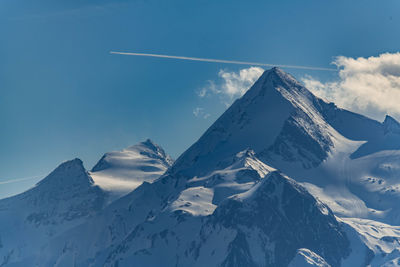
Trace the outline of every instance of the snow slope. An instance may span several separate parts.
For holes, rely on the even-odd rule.
[[[234,193],[235,189],[221,201],[212,201],[210,193],[216,185],[211,177],[197,181],[195,186],[176,183],[176,177],[164,176],[152,184],[145,183],[130,194],[110,205],[104,212],[87,223],[68,232],[64,237],[55,240],[45,249],[50,257],[39,258],[39,262],[49,265],[53,262],[58,262],[57,266],[65,266],[73,256],[75,266],[130,266],[134,264],[142,266],[286,266],[295,255],[298,249],[307,247],[323,256],[333,266],[340,266],[340,262],[350,254],[349,242],[343,229],[343,223],[337,221],[331,210],[311,196],[305,189],[289,178],[265,166],[249,165],[239,168],[235,165],[218,172],[229,177],[222,177],[222,183],[229,181],[239,184],[251,181],[250,189],[244,190],[240,193]],[[250,171],[254,171],[251,177],[241,180],[243,168]],[[175,202],[181,198],[191,204],[180,206]],[[97,225],[103,224],[94,231],[92,226],[95,221]],[[265,171],[262,176],[257,176],[259,171]],[[212,204],[216,210],[209,210]]]
[[[62,164],[30,190],[10,198],[0,200],[0,265],[27,266],[37,258],[43,246],[52,239],[56,239],[64,233],[85,222],[99,213],[111,202],[137,187],[144,182],[151,182],[163,174],[173,161],[165,154],[164,150],[149,140],[145,141],[120,152],[112,152],[104,155],[90,173],[86,171],[81,160],[75,159]],[[36,265],[41,266],[40,261]]]
[[[291,76],[279,69],[274,68],[265,72],[243,97],[239,99],[210,127],[197,142],[178,158],[171,171],[185,176],[204,175],[216,168],[223,167],[224,159],[244,149],[254,150],[258,158],[268,165],[280,170],[304,185],[320,199],[325,201],[340,216],[358,217],[379,220],[387,223],[400,224],[399,212],[397,206],[392,204],[399,201],[399,186],[396,178],[400,176],[400,170],[397,166],[400,143],[399,123],[389,116],[381,123],[363,116],[338,108],[332,103],[327,103],[315,96]]]
[[[98,186],[94,185],[93,181],[84,168],[81,160],[75,159],[63,163],[33,188],[21,194],[8,198],[0,200],[0,266],[5,266],[18,263],[22,266],[28,266],[30,261],[36,257],[41,246],[59,234],[80,224],[103,208],[106,200],[106,195]]]
[[[121,151],[118,151],[106,153],[92,169],[90,173],[96,185],[97,185],[112,195],[112,199],[118,198],[130,192],[144,182],[152,182],[159,177],[172,165],[173,161],[165,152],[162,148],[149,139],[136,145],[127,148]]]
[[[265,72],[246,94],[232,105],[203,135],[200,139],[178,158],[173,167],[174,171],[189,175],[206,173],[218,165],[219,161],[246,149],[251,149],[258,153],[264,152],[265,156],[280,157],[294,161],[298,161],[308,167],[317,165],[327,157],[327,153],[333,145],[331,133],[333,129],[326,123],[313,104],[316,98],[291,76],[276,67]]]

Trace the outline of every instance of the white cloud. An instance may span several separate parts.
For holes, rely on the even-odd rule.
[[[207,119],[209,116],[210,118],[210,114],[206,113],[204,109],[205,108],[197,107],[193,110],[193,113],[195,117]]]
[[[338,81],[324,83],[310,76],[303,78],[303,82],[308,88],[318,96],[330,101],[335,102],[338,106],[367,115],[376,119],[382,120],[385,114],[390,114],[394,116],[400,117],[400,53],[385,53],[376,57],[362,58],[353,58],[341,56],[336,58],[333,63],[340,68]]]
[[[213,81],[207,81],[207,85],[199,90],[198,94],[201,98],[209,95],[218,94],[229,99],[229,102],[236,98],[240,97],[253,85],[256,80],[260,77],[264,70],[258,67],[251,67],[249,68],[242,69],[237,72],[231,72],[224,70],[220,70],[218,74],[219,78],[220,78],[217,82]]]
[[[199,90],[198,92],[198,96],[202,98],[207,96],[211,94],[219,94],[221,92],[217,87],[217,86],[214,81],[210,80],[208,80],[207,83],[207,85]]]
[[[224,81],[222,88],[223,93],[224,93],[230,97],[233,98],[242,96],[255,82],[262,74],[264,70],[258,67],[251,67],[244,69],[240,70],[239,73],[233,72],[228,72],[224,70],[220,70],[219,75]]]

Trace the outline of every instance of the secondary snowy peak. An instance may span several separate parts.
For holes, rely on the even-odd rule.
[[[6,199],[0,200],[0,266],[27,266],[31,265],[31,259],[37,257],[40,249],[50,238],[60,235],[67,230],[72,228],[80,224],[101,210],[104,206],[106,195],[101,189],[93,184],[93,181],[84,168],[81,160],[75,159],[63,163],[41,181],[34,187],[18,195]]]
[[[54,190],[67,186],[70,184],[79,184],[82,186],[89,186],[93,184],[93,180],[88,174],[86,170],[83,165],[83,163],[80,159],[76,158],[65,162],[61,164],[46,177],[37,184],[37,186],[46,187],[53,187]]]
[[[172,165],[173,161],[159,145],[158,145],[149,139],[136,145],[131,146],[121,151],[115,151],[106,153],[92,169],[91,174],[96,184],[105,190],[111,192],[115,197],[119,197],[133,190],[145,181],[148,182],[152,182],[159,177]]]
[[[33,188],[20,194],[0,201],[0,206],[4,211],[8,210],[13,213],[18,213],[26,217],[27,221],[37,225],[60,224],[77,219],[88,216],[95,213],[102,208],[106,197],[104,192],[99,188],[93,184],[93,180],[85,169],[80,159],[74,159],[63,163],[42,180]]]
[[[168,156],[162,148],[149,139],[138,144],[129,147],[120,151],[116,151],[110,152],[105,154],[96,165],[92,168],[92,172],[96,172],[101,171],[106,169],[117,168],[136,168],[138,164],[134,161],[147,160],[152,160],[163,165],[168,168],[172,165],[173,161],[170,156]],[[143,166],[144,171],[146,171],[146,166]]]
[[[296,253],[298,249],[306,247],[320,255],[333,266],[340,266],[340,262],[350,254],[349,248],[350,244],[344,231],[329,208],[318,201],[293,180],[276,171],[270,173],[258,184],[248,191],[228,199],[217,208],[212,217],[215,229],[215,224],[221,225],[225,228],[234,229],[243,235],[240,240],[234,240],[228,247],[228,253],[225,266],[241,266],[237,264],[238,256],[243,256],[241,260],[243,266],[287,266]],[[264,248],[264,254],[256,254],[262,251],[256,244]]]
[[[374,135],[364,139],[367,142],[361,146],[360,146],[358,150],[354,152],[351,156],[354,159],[362,157],[373,154],[378,152],[394,150],[400,150],[400,123],[393,118],[391,116],[387,115],[383,123],[380,123],[377,132],[374,128],[366,129],[365,128],[365,132],[375,132]]]
[[[392,117],[388,115],[387,115],[383,123],[384,129],[385,134],[390,133],[400,134],[400,123]]]
[[[277,68],[273,68],[264,72],[257,82],[250,88],[244,96],[236,101],[205,133],[202,137],[177,160],[172,169],[176,172],[181,172],[191,175],[205,173],[213,169],[222,160],[230,157],[238,152],[248,148],[253,149],[256,154],[262,154],[264,158],[273,159],[282,158],[288,161],[300,162],[306,167],[316,166],[326,158],[327,154],[334,144],[333,136],[338,134],[325,121],[319,110],[317,98],[290,75]]]

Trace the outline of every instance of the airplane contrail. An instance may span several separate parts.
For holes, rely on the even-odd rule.
[[[0,184],[8,184],[12,183],[21,182],[27,180],[29,180],[37,178],[43,177],[45,176],[40,175],[36,176],[28,177],[13,179],[2,181],[0,181]]]
[[[184,60],[195,61],[207,62],[220,63],[228,64],[249,65],[257,66],[278,67],[284,68],[301,69],[309,70],[328,71],[337,71],[337,69],[320,67],[304,66],[295,65],[291,65],[271,64],[267,63],[251,62],[231,60],[212,59],[208,58],[200,58],[194,57],[178,56],[158,54],[140,53],[132,52],[110,51],[110,54],[126,55],[133,56],[153,57],[160,58],[164,58]]]

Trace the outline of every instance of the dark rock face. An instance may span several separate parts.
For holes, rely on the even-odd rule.
[[[260,158],[268,160],[268,158],[272,158],[277,155],[287,162],[301,162],[304,168],[309,169],[307,168],[317,167],[322,161],[326,159],[333,144],[329,137],[324,136],[321,132],[315,131],[316,138],[307,133],[303,126],[299,125],[298,120],[291,118],[286,121],[280,134],[275,141],[273,145],[266,150],[260,153]],[[305,114],[303,114],[304,121],[306,121],[308,126],[312,126],[312,120]]]
[[[236,230],[237,234],[235,239],[230,243],[228,257],[223,261],[231,266],[245,266],[241,263],[254,265],[248,251],[248,241],[243,232],[260,232],[260,240],[266,240],[274,245],[272,250],[265,248],[265,266],[287,266],[299,248],[307,248],[319,254],[332,266],[340,266],[341,260],[350,254],[348,239],[329,208],[315,200],[307,191],[292,180],[274,172],[264,179],[251,195],[229,199],[218,207],[212,216],[211,221],[213,225],[221,225],[226,228]]]
[[[107,156],[106,154],[101,157],[101,158],[92,169],[92,170],[90,171],[95,172],[107,169],[113,166],[107,161]]]
[[[251,254],[251,253],[248,242],[247,242],[245,233],[238,231],[234,240],[229,244],[228,249],[229,252],[226,258],[222,263],[221,266],[224,267],[239,266],[243,266],[256,267],[257,265],[253,260]]]

